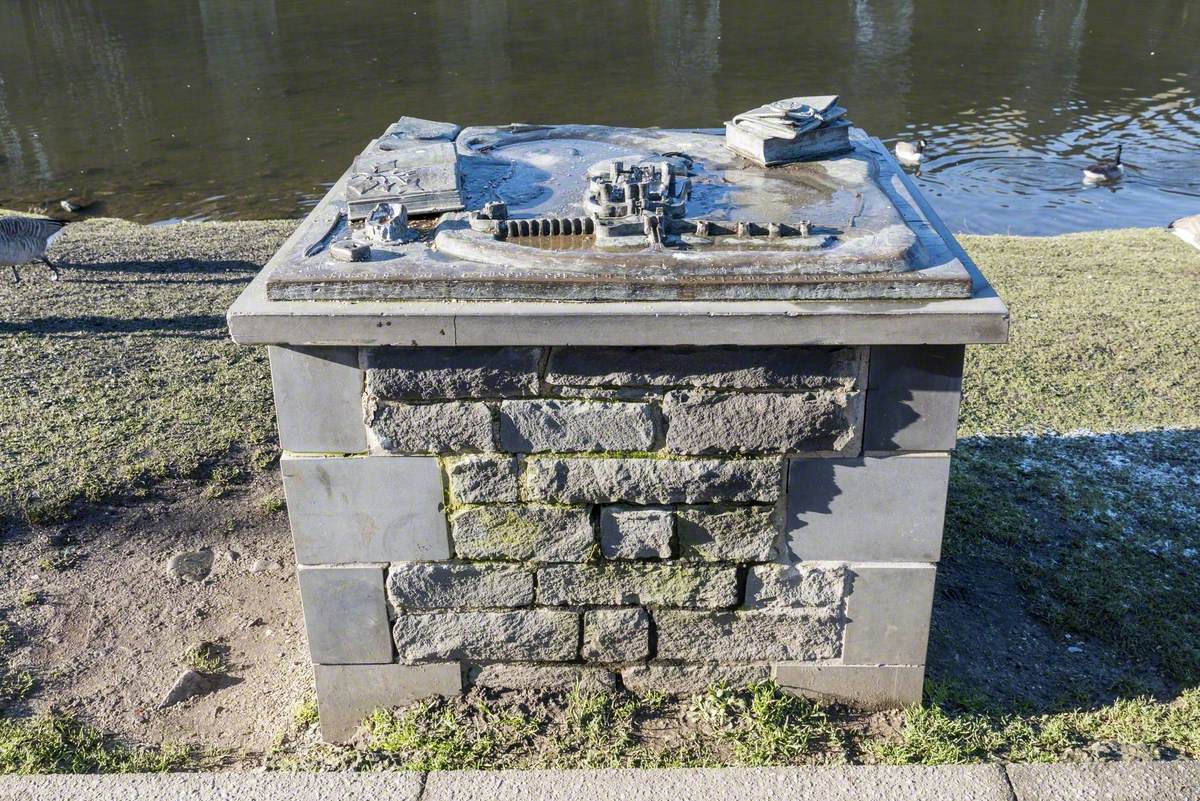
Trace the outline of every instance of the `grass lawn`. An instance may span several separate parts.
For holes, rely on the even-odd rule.
[[[1037,621],[1056,637],[1083,639],[1132,667],[1123,681],[1090,687],[1034,708],[933,675],[924,705],[904,712],[891,730],[868,730],[766,686],[738,694],[718,689],[675,705],[671,714],[689,722],[690,740],[649,747],[640,722],[659,714],[666,700],[570,695],[556,709],[492,708],[462,701],[429,703],[371,720],[369,744],[357,750],[321,749],[318,756],[275,755],[276,766],[371,765],[421,767],[572,765],[769,764],[811,761],[955,762],[994,759],[1053,760],[1093,743],[1114,743],[1200,757],[1200,509],[1200,255],[1163,231],[1130,230],[1047,238],[963,237],[962,242],[1013,310],[1011,344],[970,348],[946,534],[945,574],[981,561],[1005,566]],[[152,229],[104,219],[73,227],[54,252],[67,280],[54,285],[31,267],[21,285],[0,284],[0,523],[68,517],[77,505],[141,493],[165,476],[194,476],[215,489],[272,462],[275,452],[269,379],[264,350],[235,347],[224,332],[223,311],[293,227],[287,222],[188,225]],[[0,771],[175,767],[178,755],[117,750],[104,757],[89,732],[46,720],[34,724],[0,723]],[[296,729],[312,725],[306,711]]]

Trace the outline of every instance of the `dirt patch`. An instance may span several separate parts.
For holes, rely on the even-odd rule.
[[[4,711],[8,715],[25,715],[55,707],[125,741],[145,744],[178,743],[209,749],[254,752],[266,750],[290,722],[296,704],[312,690],[286,515],[277,509],[278,477],[266,471],[212,499],[212,490],[182,480],[159,486],[150,499],[126,506],[94,506],[66,525],[10,529],[0,545],[0,613],[13,631],[6,657],[9,672],[28,671],[34,679],[33,692]],[[212,671],[215,690],[164,709],[157,708],[182,672],[199,659],[199,667]],[[199,582],[180,578],[169,569],[172,558],[180,553],[211,551],[211,570]]]

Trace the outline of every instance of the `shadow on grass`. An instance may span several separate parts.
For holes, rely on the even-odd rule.
[[[127,318],[89,315],[75,316],[57,316],[38,318],[20,322],[10,322],[0,321],[0,334],[20,334],[115,333],[119,334],[153,332],[162,336],[189,336],[197,332],[210,332],[212,336],[224,339],[227,335],[225,317],[218,315],[191,315],[167,317],[133,317]]]
[[[1200,680],[1200,525],[1200,431],[1159,430],[1119,434],[960,439],[952,473],[943,561],[939,574],[929,655],[929,677],[935,687],[958,688],[955,703],[968,708],[1028,714],[1088,708],[1148,695],[1165,701]]]

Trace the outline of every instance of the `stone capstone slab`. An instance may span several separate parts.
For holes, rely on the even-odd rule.
[[[355,664],[388,663],[393,661],[392,646],[388,633],[383,565],[310,566],[300,565],[297,571],[310,654],[313,662],[332,664]]]
[[[669,558],[674,527],[672,510],[668,507],[648,507],[606,506],[601,509],[600,522],[601,552],[607,559],[632,559]]]
[[[622,403],[581,400],[540,399],[536,400],[506,400],[500,404],[500,441],[502,450],[515,453],[562,452],[648,451],[653,448],[657,426],[656,410],[647,403]]]
[[[403,400],[421,400],[533,396],[537,393],[539,368],[543,349],[536,347],[396,347],[363,349],[362,354],[363,366],[366,371],[366,389],[368,394],[382,399]]]
[[[499,607],[517,607],[531,605],[534,595],[534,575],[532,570],[509,564],[442,562],[404,562],[392,564],[388,570],[387,583],[388,600],[398,609],[490,608]]]
[[[537,575],[537,597],[539,603],[552,606],[607,605],[645,605],[655,607],[680,607],[714,609],[734,607],[738,602],[737,571],[732,567],[672,562],[604,562],[596,563],[550,565],[540,568]]]
[[[349,740],[366,717],[376,709],[389,709],[433,696],[453,696],[462,692],[461,669],[457,662],[414,666],[394,664],[364,665],[314,665],[320,730],[323,738],[330,742],[343,742]]]
[[[603,668],[560,665],[555,666],[496,663],[482,666],[474,665],[468,671],[468,681],[472,686],[506,690],[518,690],[539,689],[551,691],[568,691],[579,688],[588,692],[601,692],[614,689],[616,685],[615,674]]]
[[[492,411],[486,403],[453,401],[444,403],[416,404],[372,403],[368,409],[368,426],[381,450],[397,453],[423,453],[438,454],[495,450]]]
[[[663,413],[666,424],[666,449],[679,454],[753,453],[857,452],[861,428],[861,403],[857,392],[829,392],[789,394],[712,392],[701,390],[683,390],[666,393],[663,403]]]
[[[297,561],[301,564],[326,564],[446,559],[451,553],[443,507],[444,497],[442,479],[437,460],[431,457],[297,457],[284,454],[280,463]]]
[[[674,665],[649,664],[625,667],[621,672],[622,682],[626,689],[637,694],[658,693],[670,695],[690,695],[704,692],[710,687],[721,683],[732,688],[740,688],[769,680],[771,676],[771,668],[765,665],[722,665],[708,664]]]
[[[454,514],[450,520],[455,553],[461,559],[496,559],[549,562],[571,562],[587,560],[595,548],[595,537],[589,509],[530,505],[468,507]]]
[[[580,633],[580,616],[574,611],[537,609],[496,612],[439,612],[400,614],[394,623],[393,632],[400,661],[404,663],[465,659],[487,661],[571,661],[577,657]]]
[[[627,609],[604,609],[588,610],[584,613],[583,626],[583,637],[581,654],[585,660],[607,663],[633,661],[648,658],[650,649],[649,636],[649,616],[644,608]]]
[[[657,634],[657,655],[659,659],[698,663],[718,663],[792,661],[832,659],[841,655],[841,623],[836,615],[828,611],[790,609],[731,612],[717,612],[682,610],[655,610],[653,617]]]
[[[774,509],[770,507],[678,507],[675,514],[676,529],[681,559],[688,560],[745,562],[769,561],[778,557],[780,546],[780,526]]]
[[[500,455],[471,455],[448,460],[446,468],[453,500],[457,503],[506,503],[519,501],[519,463],[516,457]]]
[[[560,347],[552,349],[547,365],[546,380],[551,385],[597,387],[632,387],[802,390],[824,388],[853,388],[858,386],[865,363],[862,349],[839,347],[717,347],[700,348],[658,347],[609,348],[605,347]]]
[[[539,457],[528,459],[524,479],[525,494],[529,499],[560,503],[621,503],[644,504],[743,502],[774,502],[781,494],[782,462],[777,459],[714,459]]]
[[[746,606],[752,608],[814,607],[830,606],[840,603],[845,593],[847,569],[841,565],[818,565],[802,564],[775,564],[757,565],[750,568],[747,578],[746,591]]]

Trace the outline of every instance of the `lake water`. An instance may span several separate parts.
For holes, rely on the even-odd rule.
[[[0,0],[0,207],[29,207],[76,195],[100,201],[88,211],[146,221],[296,217],[312,206],[365,142],[402,114],[468,124],[520,121],[711,127],[761,102],[797,94],[841,93],[855,123],[884,139],[927,137],[931,151],[918,179],[950,226],[959,231],[1037,234],[1110,227],[1160,225],[1200,207],[1200,3],[1183,0],[989,0],[792,1],[782,0],[616,0],[612,2],[438,2],[343,0]],[[1117,142],[1125,145],[1126,175],[1113,187],[1083,188],[1080,166],[1109,152]]]

